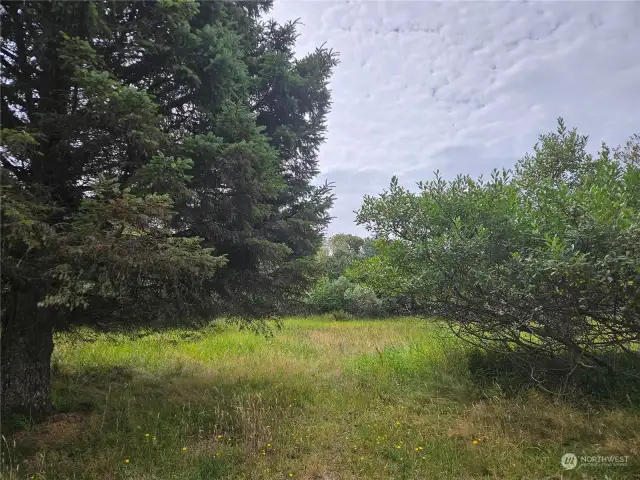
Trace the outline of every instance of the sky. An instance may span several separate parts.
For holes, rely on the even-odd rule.
[[[324,43],[339,53],[340,62],[331,78],[332,110],[328,117],[327,139],[319,154],[321,174],[317,182],[334,182],[336,198],[328,235],[341,232],[366,235],[365,229],[353,223],[364,194],[379,194],[388,186],[392,175],[397,175],[404,186],[412,189],[417,181],[433,179],[433,172],[439,170],[445,178],[454,178],[457,174],[486,175],[494,168],[511,167],[527,152],[531,151],[539,135],[555,129],[558,116],[589,137],[594,154],[603,140],[612,146],[624,143],[629,136],[640,131],[640,1],[491,2],[369,1],[277,0],[269,16],[280,22],[301,18],[296,54],[301,57]]]

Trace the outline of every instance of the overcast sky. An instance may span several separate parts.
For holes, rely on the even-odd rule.
[[[412,187],[416,181],[430,179],[437,168],[449,179],[460,173],[476,175],[489,173],[494,167],[509,167],[533,146],[539,134],[555,128],[558,115],[590,137],[594,152],[603,140],[612,145],[623,143],[632,133],[640,133],[640,2],[487,2],[369,1],[277,0],[270,16],[281,22],[301,18],[297,51],[299,57],[325,43],[341,55],[331,83],[333,107],[329,116],[327,140],[320,152],[321,179],[335,183],[337,199],[329,234],[341,232],[365,234],[365,230],[355,225],[353,211],[359,208],[363,195],[381,193],[395,173],[406,187]]]

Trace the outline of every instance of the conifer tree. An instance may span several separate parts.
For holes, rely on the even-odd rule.
[[[322,239],[332,200],[329,186],[312,186],[330,102],[327,82],[337,58],[324,47],[302,59],[294,59],[295,25],[261,21],[271,2],[205,2],[166,0],[157,2],[87,1],[3,2],[1,15],[2,241],[2,410],[41,416],[51,411],[49,373],[54,331],[78,324],[117,325],[211,317],[221,315],[249,318],[272,313],[306,284],[304,265]]]

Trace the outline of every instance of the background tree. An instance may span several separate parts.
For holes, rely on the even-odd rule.
[[[391,241],[383,239],[373,241],[375,247],[374,254],[357,259],[351,263],[345,272],[345,276],[354,283],[369,287],[382,302],[384,311],[390,314],[401,315],[427,313],[427,307],[420,304],[421,290],[426,284],[421,278],[424,273],[424,267],[419,256],[409,243],[400,241]]]
[[[323,245],[318,251],[316,259],[317,271],[320,277],[314,287],[309,291],[306,303],[306,307],[315,313],[327,313],[343,311],[353,316],[366,317],[380,316],[386,311],[379,297],[370,286],[355,282],[346,277],[351,266],[359,261],[365,261],[377,253],[377,246],[371,238],[363,238],[349,234],[336,234],[325,241]]]
[[[335,279],[345,274],[346,270],[354,261],[370,257],[375,254],[375,247],[371,238],[362,238],[355,235],[338,233],[332,236],[326,240],[318,251],[317,258],[321,272],[330,279]]]
[[[567,129],[560,119],[557,131],[541,136],[533,155],[528,155],[516,165],[515,174],[495,171],[488,181],[461,176],[448,183],[437,175],[435,180],[419,184],[419,193],[409,192],[393,180],[388,191],[377,197],[366,197],[357,220],[404,254],[387,253],[368,267],[378,266],[405,278],[424,313],[435,314],[446,320],[459,335],[487,348],[527,352],[526,358],[562,359],[561,371],[570,374],[581,368],[600,370],[610,376],[639,358],[634,346],[640,338],[640,209],[640,170],[638,166],[638,136],[633,137],[625,147],[613,153],[604,145],[596,158],[586,152],[587,138]],[[536,380],[543,381],[549,372],[548,363],[528,363],[524,365]]]
[[[158,2],[2,2],[2,79],[2,409],[40,415],[50,410],[49,369],[53,330],[76,324],[134,323],[211,317],[218,314],[253,317],[273,312],[308,283],[304,266],[320,244],[332,199],[328,186],[312,187],[329,101],[328,78],[337,58],[324,47],[299,61],[293,58],[296,25],[259,21],[271,2],[203,2],[166,0]]]

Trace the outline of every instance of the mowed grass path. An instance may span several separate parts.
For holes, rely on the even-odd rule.
[[[527,390],[509,398],[496,388],[477,388],[468,370],[468,351],[433,323],[413,319],[335,322],[324,319],[286,319],[282,328],[269,338],[226,326],[194,331],[137,332],[126,335],[103,335],[86,330],[57,336],[53,368],[54,400],[60,413],[43,425],[29,426],[4,441],[4,478],[73,479],[333,479],[606,478],[629,478],[640,472],[640,411],[628,405],[605,409],[558,401]],[[579,455],[630,455],[627,467],[587,467],[565,472],[559,458],[569,451]]]

